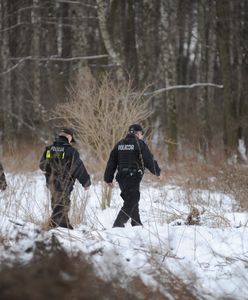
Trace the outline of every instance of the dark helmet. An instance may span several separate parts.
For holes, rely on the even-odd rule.
[[[63,133],[68,134],[72,136],[72,141],[70,142],[75,142],[74,135],[74,131],[72,129],[68,128],[62,128],[60,131],[59,136],[63,134]]]
[[[141,125],[139,124],[134,124],[130,126],[129,125],[129,130],[127,130],[131,133],[134,133],[138,131],[142,131],[143,133],[143,129]]]

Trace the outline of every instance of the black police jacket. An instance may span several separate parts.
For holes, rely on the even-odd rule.
[[[147,145],[143,140],[139,139],[133,134],[128,134],[125,138],[119,141],[114,147],[110,154],[109,160],[108,160],[104,175],[104,182],[112,182],[114,177],[115,171],[118,170],[116,178],[118,179],[119,174],[124,172],[125,173],[143,175],[145,169],[147,168],[153,175],[159,176],[161,171],[156,160],[154,160],[152,155]]]
[[[1,163],[0,164],[0,190],[5,190],[7,186],[6,178],[5,176],[3,167]]]
[[[45,172],[47,186],[56,190],[57,191],[62,191],[67,193],[71,192],[76,179],[81,183],[83,187],[87,187],[91,185],[90,177],[81,159],[77,150],[70,145],[66,137],[61,136],[56,139],[54,143],[46,148],[41,158],[39,166],[42,171]]]

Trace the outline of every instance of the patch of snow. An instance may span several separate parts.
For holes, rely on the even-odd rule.
[[[199,292],[205,295],[210,295],[209,300],[214,295],[215,299],[221,298],[244,299],[248,293],[248,234],[247,230],[248,214],[235,211],[236,203],[231,195],[203,190],[186,191],[175,185],[158,186],[154,184],[142,183],[141,190],[140,213],[144,226],[132,227],[129,222],[125,228],[112,228],[113,222],[123,203],[117,185],[113,190],[113,198],[110,207],[104,210],[100,209],[101,187],[100,183],[94,183],[87,193],[77,183],[72,195],[72,200],[79,217],[81,212],[80,222],[76,223],[75,214],[71,211],[71,220],[75,230],[58,228],[45,232],[41,230],[41,224],[47,220],[51,212],[49,194],[46,189],[44,177],[40,171],[29,175],[8,175],[9,186],[6,192],[0,194],[0,235],[3,240],[0,251],[0,259],[11,261],[17,259],[23,262],[29,261],[38,242],[43,241],[47,243],[54,235],[69,253],[82,252],[92,261],[99,275],[108,280],[120,274],[125,278],[140,276],[145,284],[155,287],[159,284],[156,280],[157,266],[169,270],[189,284],[193,282]],[[188,226],[184,224],[192,204],[202,213],[201,218],[201,225]],[[85,201],[85,211],[81,208]]]

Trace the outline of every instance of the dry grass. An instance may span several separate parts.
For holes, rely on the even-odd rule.
[[[6,173],[7,172],[17,173],[26,172],[32,172],[37,170],[38,168],[40,159],[44,149],[44,145],[33,144],[28,142],[24,143],[20,143],[19,142],[18,147],[8,147],[8,148],[5,152],[3,158],[1,158],[1,161],[4,167]]]
[[[6,246],[8,242],[8,238],[3,234],[2,234],[0,230],[0,246],[6,247],[4,246]]]
[[[221,162],[216,164],[192,161],[185,161],[181,162],[175,162],[173,165],[169,166],[165,172],[166,176],[162,184],[167,183],[173,183],[182,187],[188,194],[188,200],[190,207],[195,203],[191,203],[191,195],[194,190],[199,189],[207,190],[211,192],[221,192],[232,196],[239,205],[240,210],[247,211],[248,207],[247,195],[248,193],[248,166],[244,164],[228,165]]]
[[[197,300],[204,299],[204,296],[200,295],[199,294],[194,286],[193,278],[192,277],[192,282],[193,283],[189,284],[184,283],[181,279],[174,274],[168,269],[164,267],[163,269],[161,266],[157,265],[157,270],[158,274],[156,278],[157,282],[164,288],[169,295],[173,295],[173,299],[176,300]]]
[[[80,195],[78,188],[77,190],[76,188],[75,192],[71,198],[70,218],[70,219],[74,225],[83,224],[81,223],[86,223],[85,217],[86,213],[86,209],[89,199],[89,192],[85,192],[85,191]],[[79,188],[82,189],[84,189],[80,186]]]
[[[234,209],[247,212],[248,208],[247,196],[248,192],[248,174],[246,165],[241,165],[229,166],[222,164],[210,164],[192,161],[184,161],[182,162],[177,162],[170,166],[165,171],[165,179],[161,182],[157,186],[172,183],[181,186],[185,192],[185,199],[183,199],[188,205],[188,211],[174,211],[173,215],[165,214],[169,223],[177,219],[186,219],[187,215],[192,207],[196,205],[200,208],[200,212],[202,212],[201,203],[202,199],[195,199],[194,191],[197,189],[204,189],[210,192],[222,192],[225,194],[232,195],[238,204]],[[26,171],[37,170],[40,155],[43,150],[31,146],[26,148],[22,148],[15,154],[13,160],[10,155],[3,161],[5,169],[14,173],[19,172],[25,172],[26,180],[14,180],[5,193],[5,199],[1,205],[1,212],[7,215],[14,212],[16,216],[25,215],[25,220],[30,221],[41,226],[46,230],[50,212],[50,207],[49,194],[47,191],[47,197],[45,201],[45,207],[43,207],[44,202],[40,202],[36,198],[35,190],[32,189],[32,194],[26,193],[27,188],[30,184],[30,179],[33,175],[27,175]],[[85,217],[85,211],[88,200],[88,193],[82,193],[82,199],[78,201],[72,197],[71,217],[74,225],[82,223]],[[209,218],[215,221],[216,227],[219,224],[228,225],[227,219],[213,211],[210,215],[204,215],[205,219]],[[33,210],[29,209],[29,205],[40,207],[40,211],[44,211],[42,219],[33,214]],[[154,177],[147,172],[144,180],[151,180],[155,184]],[[25,199],[25,205],[23,205],[16,195],[24,195],[20,198]],[[166,207],[161,203],[161,211],[166,211]],[[98,202],[102,205],[101,194]],[[76,198],[79,198],[78,194],[76,191]],[[206,203],[204,203],[203,207],[206,207]],[[103,189],[102,194],[105,194]]]

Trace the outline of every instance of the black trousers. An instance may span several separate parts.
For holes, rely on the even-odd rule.
[[[50,221],[50,225],[53,227],[59,226],[66,227],[71,227],[68,214],[70,209],[70,202],[71,204],[70,197],[70,193],[63,192],[59,191],[56,191],[54,188],[50,187],[51,197],[51,203],[52,213]]]
[[[124,227],[124,225],[131,217],[131,225],[134,226],[138,225],[142,225],[140,218],[139,210],[140,190],[140,185],[141,179],[140,177],[132,176],[123,176],[118,179],[119,186],[121,190],[121,196],[124,201],[124,203],[113,225],[113,227]]]

